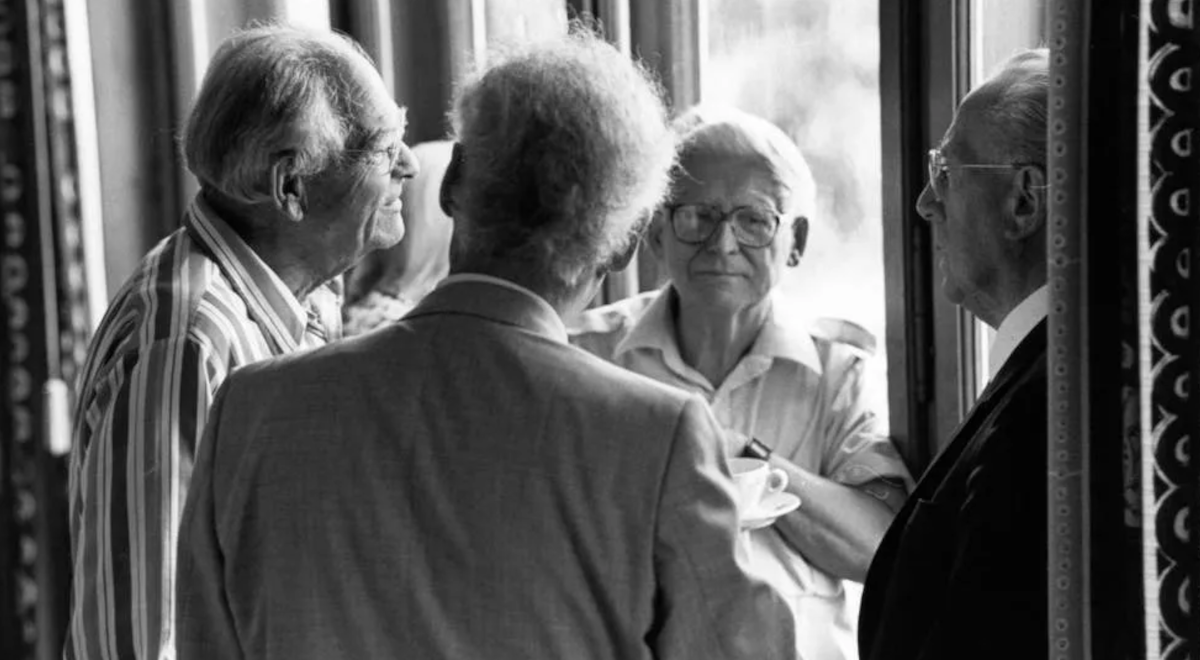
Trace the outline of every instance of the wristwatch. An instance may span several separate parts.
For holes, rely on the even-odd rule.
[[[752,436],[744,446],[740,457],[749,458],[753,458],[765,461],[769,460],[772,454],[771,448]]]

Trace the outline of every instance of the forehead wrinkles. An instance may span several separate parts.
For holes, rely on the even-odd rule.
[[[747,197],[759,202],[770,202],[780,208],[784,206],[789,196],[789,189],[776,173],[761,159],[741,156],[711,156],[689,158],[682,162],[675,184],[675,196],[701,197],[710,202],[732,202],[731,197]]]

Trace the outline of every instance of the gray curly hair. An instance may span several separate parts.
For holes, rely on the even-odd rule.
[[[676,147],[659,86],[643,67],[588,30],[577,27],[571,34],[552,41],[522,46],[492,55],[490,65],[467,80],[457,95],[451,115],[456,141],[463,147],[462,188],[456,203],[455,262],[523,264],[537,285],[554,294],[572,290],[584,276],[627,249],[666,192]]]
[[[323,172],[341,156],[350,142],[363,138],[359,135],[362,91],[347,73],[355,57],[371,60],[355,41],[338,33],[313,31],[277,24],[266,24],[239,31],[224,41],[212,57],[181,137],[181,150],[188,168],[202,184],[236,201],[251,204],[270,199],[270,172],[277,161],[286,160],[291,172],[304,177]]]

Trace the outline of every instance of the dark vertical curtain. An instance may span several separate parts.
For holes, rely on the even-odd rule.
[[[70,85],[62,0],[0,0],[0,80],[0,215],[3,219],[0,249],[0,366],[4,383],[0,403],[0,657],[15,660],[59,657],[68,607],[69,561],[66,504],[66,460],[51,452],[46,439],[46,393],[61,394],[72,379],[85,351],[88,327]],[[63,419],[52,420],[62,429]]]
[[[1196,457],[1200,431],[1200,336],[1193,328],[1200,313],[1200,288],[1194,270],[1200,247],[1200,146],[1196,142],[1200,125],[1199,53],[1195,3],[1176,0],[1146,0],[1143,5],[1147,45],[1143,94],[1148,132],[1145,138],[1149,193],[1142,207],[1143,240],[1139,246],[1142,266],[1139,317],[1144,338],[1141,351],[1142,369],[1143,489],[1146,571],[1146,641],[1149,658],[1200,658],[1200,543],[1197,537],[1200,488],[1200,461]]]

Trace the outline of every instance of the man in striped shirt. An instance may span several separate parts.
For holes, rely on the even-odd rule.
[[[78,389],[70,477],[74,594],[64,658],[174,658],[175,541],[196,450],[215,391],[232,371],[248,363],[321,345],[340,334],[339,275],[368,251],[393,245],[404,235],[399,202],[403,180],[416,173],[416,162],[402,141],[406,119],[361,48],[345,37],[275,25],[243,31],[226,40],[214,55],[184,131],[183,153],[202,190],[184,214],[183,226],[152,249],[114,299],[91,344]]]

